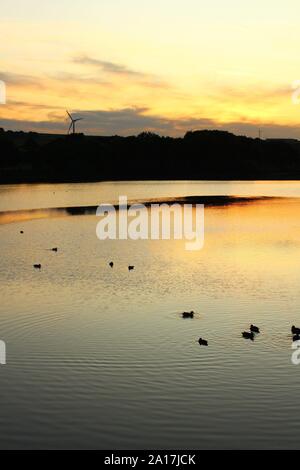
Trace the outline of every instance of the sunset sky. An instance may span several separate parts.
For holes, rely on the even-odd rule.
[[[147,129],[165,135],[182,135],[189,129],[217,128],[257,137],[260,126],[265,137],[300,137],[300,106],[292,102],[292,84],[300,78],[299,54],[300,32],[299,24],[300,10],[299,0],[151,0],[46,0],[1,0],[0,20],[1,36],[0,77],[7,85],[7,105],[0,105],[0,128],[62,133],[67,131],[66,108],[85,119],[78,125],[78,130],[91,134],[135,134]]]

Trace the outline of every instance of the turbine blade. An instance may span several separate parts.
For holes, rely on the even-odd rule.
[[[72,117],[71,114],[67,111],[66,112],[72,121]]]
[[[72,121],[68,130],[68,132],[69,134],[72,127],[73,124]]]

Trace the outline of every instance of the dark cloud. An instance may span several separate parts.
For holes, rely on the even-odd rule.
[[[126,109],[103,111],[104,110],[92,111],[78,111],[78,114],[84,118],[84,125],[96,132],[99,131],[104,134],[114,134],[118,133],[125,135],[138,133],[146,129],[162,133],[167,132],[171,126],[169,121],[163,117],[149,116],[145,114],[149,110],[146,108],[124,108]]]
[[[147,108],[125,108],[127,109],[109,110],[73,110],[73,114],[85,118],[78,125],[78,132],[82,131],[87,134],[98,135],[132,135],[137,134],[143,131],[150,131],[155,132],[161,135],[182,136],[189,130],[213,129],[226,130],[239,135],[247,135],[253,137],[258,137],[258,126],[262,131],[263,137],[268,138],[300,138],[300,133],[299,128],[295,126],[281,125],[271,123],[259,124],[248,122],[233,122],[225,124],[221,124],[211,119],[182,118],[177,120],[161,116],[148,115],[149,111]],[[68,127],[64,113],[50,112],[48,116],[48,120],[35,122],[36,121],[26,121],[7,119],[0,119],[0,126],[6,129],[30,131],[65,133]]]
[[[48,121],[28,121],[9,119],[0,119],[0,126],[6,130],[21,131],[28,132],[33,131],[31,132],[52,133],[64,133],[66,129],[67,124],[63,122],[53,121],[54,122]]]

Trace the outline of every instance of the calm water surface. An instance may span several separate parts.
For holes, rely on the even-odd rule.
[[[300,367],[291,363],[291,324],[300,324],[300,186],[300,182],[184,182],[138,183],[0,186],[0,211],[7,211],[116,202],[120,193],[132,200],[193,195],[224,195],[281,196],[281,198],[220,207],[210,207],[205,210],[205,246],[201,251],[187,252],[182,241],[98,241],[95,231],[98,220],[95,216],[71,216],[30,220],[0,225],[1,268],[0,273],[0,336],[7,344],[7,366],[0,366],[0,448],[84,448],[129,449],[300,448],[300,414],[299,407]],[[240,335],[251,323],[259,325],[262,332],[253,342],[245,341]],[[194,320],[184,320],[179,316],[182,310],[195,310]],[[203,349],[196,343],[200,335],[209,341],[209,346]],[[33,263],[43,263],[41,272],[33,270]],[[113,270],[106,265],[111,259],[116,263]],[[137,267],[132,273],[127,270],[129,263]],[[59,246],[58,254],[48,250],[53,246]]]

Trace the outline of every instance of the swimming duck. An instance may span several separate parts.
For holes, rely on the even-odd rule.
[[[298,328],[293,325],[291,329],[291,331],[292,333],[297,335],[300,334],[300,328]]]
[[[198,343],[199,341],[199,345],[208,346],[208,341],[201,338],[199,338]]]
[[[54,252],[57,252],[58,250],[58,248],[56,247],[54,248],[52,248],[53,253]]]
[[[42,265],[41,267],[41,264],[35,264],[32,266],[36,269],[41,269]]]
[[[250,327],[250,331],[252,332],[259,333],[260,331],[258,327],[254,325],[251,324]]]
[[[109,265],[112,269],[114,265],[114,263],[112,262],[110,262]]]
[[[135,266],[128,266],[128,270],[130,271],[134,270]]]
[[[194,318],[194,312],[192,311],[190,312],[183,312],[182,314],[182,318]]]
[[[249,339],[254,340],[254,335],[253,331],[249,332],[244,331],[243,333],[242,331],[242,335],[245,339]]]

